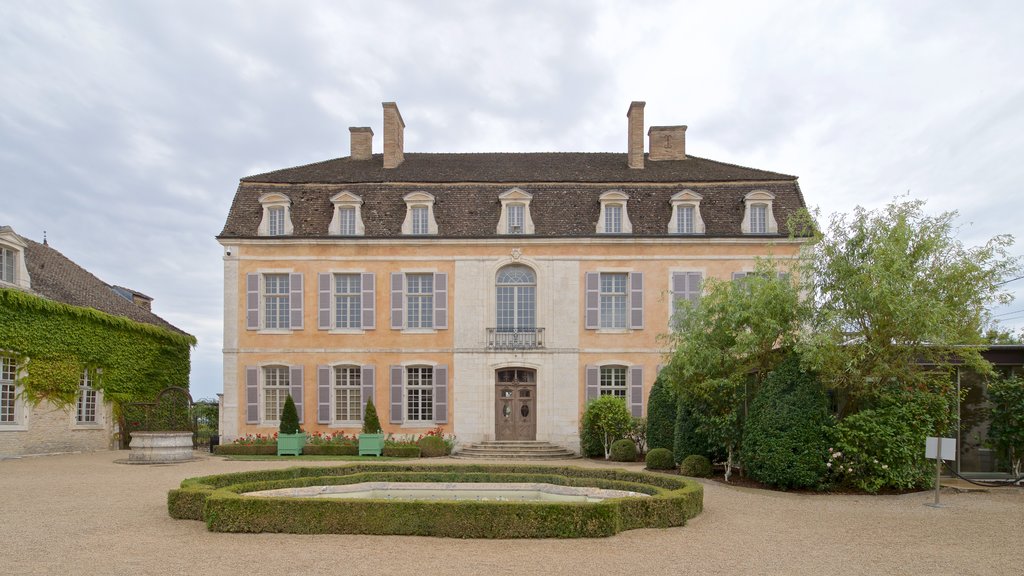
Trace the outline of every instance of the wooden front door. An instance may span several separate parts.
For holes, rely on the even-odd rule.
[[[515,368],[498,370],[496,375],[495,430],[495,440],[536,440],[536,390],[535,371]]]

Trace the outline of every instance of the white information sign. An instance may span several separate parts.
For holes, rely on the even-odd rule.
[[[956,438],[951,438],[926,437],[926,458],[931,459],[935,459],[941,457],[941,460],[950,461],[956,460]]]

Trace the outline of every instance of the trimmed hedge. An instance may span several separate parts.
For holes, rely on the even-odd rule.
[[[277,455],[277,450],[276,445],[272,444],[262,445],[221,444],[215,447],[215,454],[220,455]]]
[[[445,456],[447,452],[447,446],[442,438],[437,436],[425,436],[417,442],[422,457],[428,458]]]
[[[406,445],[390,446],[385,445],[383,452],[383,456],[389,457],[408,458],[417,458],[421,457],[421,449],[417,446]]]
[[[303,455],[320,455],[343,456],[358,456],[358,446],[354,444],[308,444],[303,447]]]
[[[632,462],[636,461],[637,454],[636,445],[632,440],[626,439],[621,439],[614,442],[613,443],[610,450],[611,460],[619,462]]]
[[[652,470],[670,470],[675,468],[674,458],[671,450],[664,448],[654,448],[648,452],[645,459],[646,467]]]
[[[606,536],[633,528],[679,526],[702,511],[703,491],[700,484],[674,477],[621,470],[534,466],[356,464],[345,466],[265,470],[185,479],[179,488],[168,493],[168,507],[171,517],[205,520],[210,531],[251,532],[395,534],[455,537],[500,538],[542,537],[585,537]],[[648,493],[651,497],[610,499],[597,503],[467,501],[415,501],[245,497],[240,492],[295,486],[346,484],[372,481],[477,482],[540,482],[572,486],[590,486]]]
[[[698,477],[705,478],[710,476],[712,472],[712,468],[709,460],[705,457],[701,455],[692,455],[685,457],[680,465],[680,473],[685,476]]]

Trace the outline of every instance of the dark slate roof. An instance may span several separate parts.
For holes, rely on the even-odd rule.
[[[401,182],[442,183],[449,182],[497,182],[508,183],[531,182],[579,182],[602,183],[758,181],[773,180],[796,180],[794,176],[739,166],[691,156],[679,161],[645,161],[645,169],[629,169],[625,153],[406,153],[402,164],[392,169],[383,169],[383,155],[377,153],[369,160],[353,160],[348,156],[296,167],[283,169],[243,178],[242,182],[281,183],[368,183]]]
[[[27,245],[25,249],[25,263],[29,273],[32,291],[48,299],[75,306],[90,308],[116,316],[170,330],[180,334],[187,334],[155,314],[136,305],[114,292],[113,288],[48,245],[41,244],[22,237]]]

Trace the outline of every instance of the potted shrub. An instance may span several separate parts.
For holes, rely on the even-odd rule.
[[[293,400],[289,393],[286,399],[282,411],[277,442],[277,455],[293,455],[297,456],[301,454],[306,440],[306,434],[299,428],[298,414]]]
[[[381,456],[385,445],[385,436],[382,432],[379,420],[372,398],[367,400],[363,425],[362,432],[359,436],[359,456],[368,455]]]

